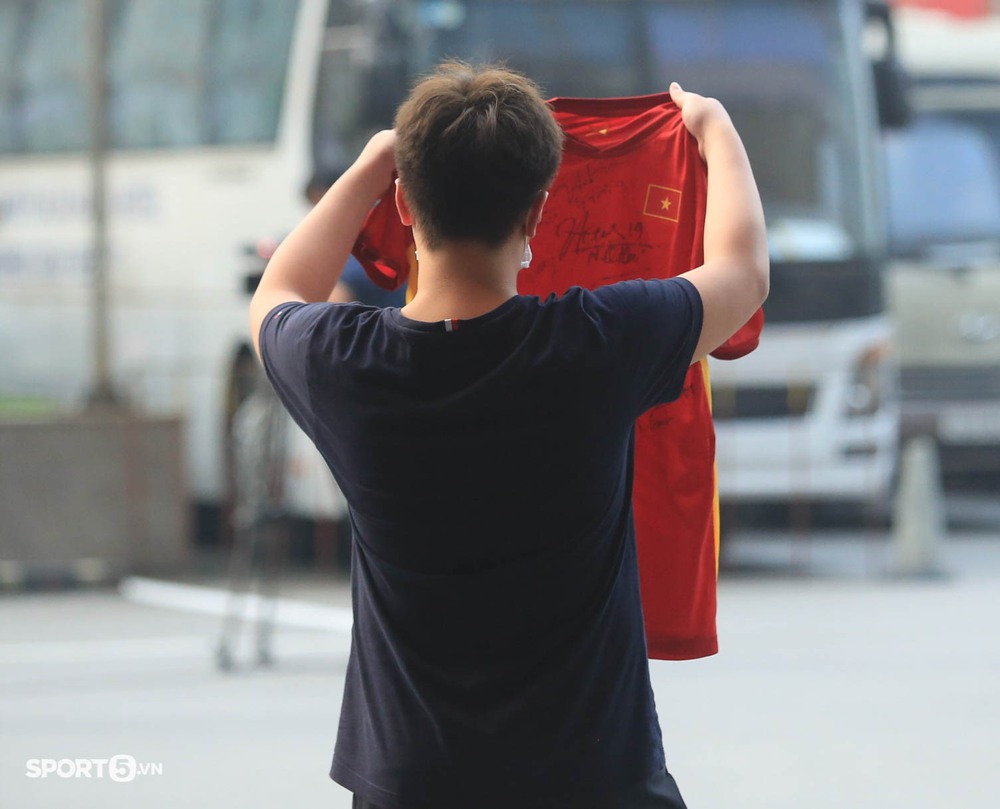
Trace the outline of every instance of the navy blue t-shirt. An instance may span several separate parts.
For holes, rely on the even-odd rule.
[[[592,291],[575,287],[559,298],[514,297],[486,315],[456,322],[414,322],[399,311],[352,304],[286,304],[275,307],[262,324],[260,344],[266,371],[284,403],[324,456],[349,504],[354,536],[352,579],[354,627],[331,778],[383,809],[470,809],[615,806],[614,795],[664,767],[662,743],[649,677],[631,511],[633,422],[645,410],[678,397],[702,327],[701,297],[686,279],[623,282]]]

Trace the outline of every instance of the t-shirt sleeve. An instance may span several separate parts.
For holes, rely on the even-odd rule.
[[[282,402],[302,429],[311,436],[312,409],[310,393],[310,365],[318,328],[332,305],[324,303],[293,303],[278,304],[265,318],[261,326],[259,337],[261,359],[268,378]]]
[[[602,287],[592,292],[598,304],[603,328],[610,350],[617,383],[630,391],[636,416],[654,406],[675,400],[680,394],[701,333],[703,314],[702,301],[696,288],[687,279],[674,278],[663,280],[631,280]]]

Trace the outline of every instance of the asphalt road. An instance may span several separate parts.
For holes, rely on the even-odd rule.
[[[722,577],[719,614],[722,653],[706,660],[650,666],[669,762],[691,809],[718,807],[749,809],[887,809],[994,809],[1000,785],[996,761],[1000,707],[1000,530],[953,535],[940,556],[944,578],[900,581],[883,575],[891,565],[891,549],[883,536],[736,537],[731,549],[732,571]],[[203,589],[161,590],[155,582],[135,582],[127,589],[2,596],[0,602],[0,805],[5,809],[210,807],[214,809],[349,808],[350,796],[326,777],[336,730],[349,639],[345,630],[346,584],[332,576],[286,580],[272,666],[221,673],[212,653],[219,634],[219,593]],[[46,759],[61,770],[37,778]]]

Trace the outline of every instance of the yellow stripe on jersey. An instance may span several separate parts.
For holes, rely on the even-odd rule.
[[[718,482],[717,463],[713,461],[713,519],[715,547],[716,574],[718,575],[720,560],[721,533],[720,526],[720,504]],[[712,411],[712,397],[708,359],[704,357],[700,362],[704,381],[704,384],[710,415]]]

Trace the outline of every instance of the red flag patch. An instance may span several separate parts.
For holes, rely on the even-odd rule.
[[[681,201],[681,191],[673,188],[650,184],[647,189],[646,199],[643,211],[644,215],[675,222],[679,221]]]

